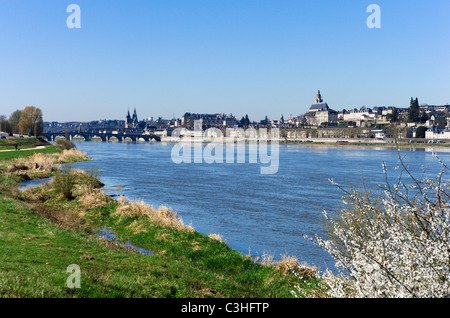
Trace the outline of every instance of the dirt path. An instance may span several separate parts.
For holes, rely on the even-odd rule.
[[[46,148],[48,146],[36,146],[38,147],[30,148],[20,149],[20,146],[17,151],[21,151],[33,150]],[[15,149],[6,149],[4,150],[0,150],[0,152],[16,151]]]

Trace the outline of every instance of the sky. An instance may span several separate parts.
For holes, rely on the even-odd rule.
[[[32,105],[42,109],[45,121],[89,121],[105,119],[125,119],[126,112],[135,108],[140,119],[149,117],[180,118],[185,112],[233,114],[239,119],[247,113],[252,120],[288,118],[307,112],[318,90],[331,108],[336,110],[380,106],[409,107],[410,97],[417,97],[420,103],[439,105],[450,103],[450,0],[440,0],[165,0],[0,0],[0,115],[9,116],[13,111]],[[372,13],[366,10],[371,3],[380,7],[381,28],[369,28],[366,21]],[[80,9],[80,28],[69,28],[67,6],[77,4]]]

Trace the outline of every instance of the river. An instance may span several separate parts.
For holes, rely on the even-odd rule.
[[[100,171],[100,178],[106,189],[112,189],[111,194],[122,194],[131,199],[142,200],[157,207],[163,205],[173,208],[186,224],[191,224],[198,232],[221,234],[232,248],[256,256],[267,253],[278,259],[284,254],[296,256],[299,260],[323,269],[334,267],[334,261],[328,253],[304,238],[304,234],[311,236],[318,235],[324,237],[321,221],[321,211],[326,210],[332,212],[340,205],[341,191],[329,182],[329,178],[348,188],[349,184],[361,185],[363,177],[366,187],[374,187],[385,182],[382,161],[386,163],[389,176],[395,180],[400,170],[397,151],[385,147],[280,145],[278,173],[265,175],[260,173],[260,164],[248,163],[221,164],[175,163],[170,156],[174,143],[125,143],[75,142],[77,147],[92,157],[94,161],[77,163],[75,167],[90,169],[94,167]],[[435,176],[441,167],[430,150],[422,148],[411,148],[400,153],[414,171],[421,172],[423,166],[429,166],[429,176]],[[444,150],[438,153],[444,162],[449,162],[449,154]]]

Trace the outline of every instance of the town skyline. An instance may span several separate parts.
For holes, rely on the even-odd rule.
[[[192,111],[185,111],[179,116],[174,116],[164,117],[157,114],[144,113],[142,116],[142,110],[135,107],[126,107],[127,111],[118,118],[112,117],[108,117],[92,118],[84,120],[70,120],[66,121],[60,120],[46,120],[44,116],[44,122],[50,123],[53,122],[65,123],[72,122],[83,122],[85,123],[99,121],[126,121],[127,113],[130,114],[134,112],[139,112],[139,121],[150,121],[151,119],[155,121],[159,118],[166,120],[172,120],[181,119],[186,113],[195,114],[211,114],[230,115],[235,116],[238,120],[242,117],[248,116],[252,122],[258,122],[265,119],[265,116],[267,116],[269,120],[278,120],[282,117],[286,119],[292,118],[306,114],[312,103],[309,106],[305,107],[305,113],[292,113],[286,114],[282,113],[278,116],[270,117],[267,114],[260,118],[253,117],[251,114],[244,112],[240,114],[236,114],[223,112],[211,112],[203,113]],[[392,104],[386,105],[380,105],[370,106],[362,105],[358,107],[337,108],[330,105],[330,108],[335,109],[338,113],[342,113],[343,111],[350,112],[356,110],[361,110],[362,108],[366,108],[370,110],[378,108],[388,108],[407,109],[410,105],[406,103],[401,106]],[[442,107],[446,106],[450,109],[450,103],[437,103],[433,104],[420,102],[420,106]]]

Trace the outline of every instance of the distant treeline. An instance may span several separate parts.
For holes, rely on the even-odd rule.
[[[41,109],[34,106],[28,106],[21,110],[15,110],[7,119],[6,115],[0,115],[0,131],[12,134],[39,136],[43,133],[43,117]]]

